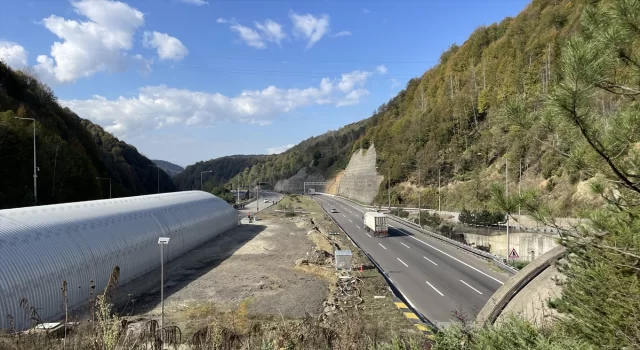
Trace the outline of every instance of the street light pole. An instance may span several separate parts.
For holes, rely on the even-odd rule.
[[[156,165],[149,165],[149,166],[158,168],[157,169],[157,191],[158,195],[160,193],[159,190],[159,171],[160,167]]]
[[[33,118],[14,117],[16,118],[14,119],[29,120],[33,121],[33,170],[34,190],[34,203],[37,204],[37,173],[36,152],[36,120]]]
[[[202,171],[201,174],[201,185],[200,189],[203,190],[203,174],[206,173],[211,173],[212,171],[213,170],[209,170],[207,171]]]
[[[438,175],[438,212],[440,215],[441,211],[441,165],[439,162]]]
[[[421,170],[419,166],[418,167],[418,181],[419,179],[418,188],[418,192],[419,196],[418,200],[419,210],[418,215],[419,213],[419,224],[420,228],[422,228],[421,221],[421,180]]]
[[[109,197],[111,200],[112,196],[112,182],[111,178],[106,178],[96,177],[96,179],[101,180],[109,180]]]
[[[160,321],[161,337],[163,333],[162,330],[164,326],[164,267],[163,269],[164,256],[163,247],[169,243],[170,238],[168,237],[159,237],[158,242],[160,246],[161,258],[161,323]]]
[[[509,210],[507,210],[506,233],[507,249],[507,262],[510,258],[510,249],[509,224],[510,223],[509,216]],[[505,157],[505,198],[507,202],[508,203],[508,161]],[[507,205],[507,209],[511,208],[508,208],[508,204]]]

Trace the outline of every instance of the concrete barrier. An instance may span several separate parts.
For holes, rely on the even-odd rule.
[[[482,327],[486,325],[492,325],[511,300],[521,291],[536,277],[565,255],[566,248],[562,246],[558,246],[547,252],[531,262],[502,285],[492,296],[481,310],[476,319],[476,327]]]

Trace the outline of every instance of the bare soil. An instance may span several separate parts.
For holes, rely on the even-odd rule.
[[[253,224],[244,224],[215,238],[211,241],[177,259],[165,264],[165,325],[176,325],[182,329],[183,334],[188,335],[206,324],[210,318],[221,312],[226,312],[246,307],[250,318],[300,318],[307,312],[315,316],[322,311],[322,304],[328,293],[327,281],[294,268],[295,261],[310,252],[313,244],[307,237],[307,229],[297,227],[292,221],[274,218],[261,220]],[[122,314],[145,319],[160,319],[160,305],[159,270],[155,270],[120,287],[114,302]]]

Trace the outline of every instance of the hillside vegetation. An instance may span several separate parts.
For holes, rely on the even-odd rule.
[[[245,182],[250,177],[272,183],[291,176],[303,167],[331,178],[344,168],[354,151],[376,144],[380,173],[386,176],[389,168],[392,188],[392,204],[417,204],[416,185],[421,184],[423,206],[437,207],[438,170],[440,170],[443,196],[443,209],[484,208],[489,197],[490,182],[505,178],[505,160],[509,161],[509,176],[513,185],[518,181],[522,169],[522,187],[542,187],[547,199],[557,205],[561,212],[568,214],[594,199],[585,194],[583,181],[588,179],[587,175],[569,166],[557,149],[560,140],[551,125],[518,118],[513,102],[517,101],[539,111],[546,96],[558,81],[558,63],[561,45],[576,29],[577,21],[587,1],[551,0],[535,0],[515,18],[506,18],[502,22],[478,28],[463,45],[453,45],[441,55],[440,62],[421,76],[411,80],[399,94],[379,107],[370,118],[304,141],[281,155],[263,157],[237,175]],[[383,181],[377,203],[386,203],[387,181]],[[236,182],[235,173],[226,177]],[[239,163],[235,170],[245,169]]]
[[[91,122],[80,118],[69,109],[61,107],[51,89],[30,75],[19,71],[15,71],[0,61],[0,209],[34,205],[33,186],[33,122],[29,120],[19,120],[14,117],[31,118],[36,119],[36,145],[38,200],[38,205],[109,198],[109,181],[96,178],[112,178],[112,197],[118,197],[157,193],[157,170],[152,162],[138,152],[136,148],[121,141]],[[160,192],[175,191],[175,185],[164,172],[160,170]]]

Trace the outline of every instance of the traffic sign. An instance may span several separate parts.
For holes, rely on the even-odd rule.
[[[512,248],[512,249],[509,255],[509,258],[519,258],[519,256],[516,250],[514,249],[516,248]]]

